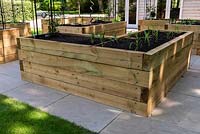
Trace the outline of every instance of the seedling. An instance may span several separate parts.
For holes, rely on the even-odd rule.
[[[134,43],[135,42],[130,42],[129,46],[129,50],[131,50]]]
[[[137,33],[136,35],[136,46],[135,51],[139,50],[139,43],[140,39]]]
[[[50,33],[54,33],[58,32],[56,28],[56,26],[60,25],[58,23],[58,21],[51,21],[53,22],[49,22],[49,31]]]
[[[99,38],[102,46],[103,48],[105,37],[105,33],[101,33],[100,35],[99,33]]]
[[[145,40],[148,44],[149,47],[150,45],[150,32],[144,31],[145,39]]]
[[[95,34],[93,32],[90,37],[91,44],[94,44],[95,42]]]
[[[171,32],[167,32],[167,39],[170,39],[170,36]]]
[[[155,37],[155,41],[158,42],[159,32],[160,31],[156,30],[154,32]]]
[[[113,41],[117,43],[118,45],[118,39],[116,33],[114,36],[113,34],[112,41]]]
[[[128,32],[128,36],[130,39],[133,34],[132,32]]]

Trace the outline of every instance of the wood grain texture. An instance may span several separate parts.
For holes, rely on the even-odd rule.
[[[200,55],[200,54],[198,54],[198,50],[196,49],[200,48],[200,25],[189,25],[173,24],[167,24],[166,26],[166,30],[181,31],[192,31],[194,32],[193,39],[193,49],[195,49],[196,53],[196,55],[199,55]]]
[[[98,34],[105,34],[107,36],[112,36],[116,35],[118,36],[125,35],[126,33],[126,22],[115,22],[113,23],[101,24],[89,26],[78,27],[70,26],[59,26],[57,27],[57,31],[59,31],[61,33],[65,33],[82,34],[93,34],[91,33]]]
[[[120,97],[93,90],[70,84],[56,80],[44,77],[44,76],[37,75],[25,72],[21,72],[22,74],[22,79],[25,80],[35,83],[48,86],[49,87],[58,89],[63,91],[67,91],[69,93],[87,98],[104,104],[117,107],[131,112],[145,116],[147,116],[147,108],[146,104],[139,102],[134,101],[129,99],[127,99]]]
[[[168,20],[139,20],[139,26],[138,24],[139,30],[146,30],[150,29],[155,30],[165,30],[165,24],[166,24],[170,21]]]
[[[133,51],[122,50],[109,48],[93,47],[77,44],[42,40],[27,38],[21,38],[18,40],[19,44],[19,49],[20,69],[22,73],[22,78],[25,80],[44,85],[61,90],[102,103],[116,107],[138,114],[146,116],[150,116],[152,111],[157,104],[161,101],[176,82],[187,69],[189,64],[190,55],[192,46],[193,32],[188,32],[162,45],[145,53]]]
[[[5,63],[11,61],[17,60],[18,59],[17,52],[17,37],[19,37],[19,29],[15,28],[9,28],[11,29],[0,30],[0,63]]]

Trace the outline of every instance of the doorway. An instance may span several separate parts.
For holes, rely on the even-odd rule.
[[[137,28],[138,26],[138,0],[126,0],[125,7],[125,20],[127,23],[127,28]]]

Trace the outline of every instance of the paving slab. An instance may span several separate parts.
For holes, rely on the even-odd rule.
[[[191,96],[198,97],[200,98],[200,72],[195,72],[191,70],[189,70],[176,84],[171,91],[174,92],[183,94]]]
[[[41,109],[46,107],[51,104],[54,103],[60,99],[68,95],[69,94],[67,94],[63,92],[57,91],[57,90],[42,86],[35,84],[30,83],[25,85],[24,85],[17,87],[17,88],[4,93],[4,95],[6,95],[10,97],[12,97],[16,99],[29,104],[35,107],[41,108]]]
[[[20,69],[19,65],[19,61],[12,61],[14,62],[10,62],[5,64],[1,64],[0,67],[0,74],[8,75],[8,76],[16,78],[21,78]]]
[[[108,125],[111,121],[117,117],[121,112],[120,110],[112,107],[107,106],[102,104],[96,103],[96,102],[81,98],[76,96],[70,95],[55,103],[46,108],[45,112],[46,111],[49,112],[49,113],[63,118],[82,126],[96,132],[98,132]]]
[[[198,133],[191,131],[175,125],[173,124],[155,120],[149,119],[151,118],[140,117],[133,114],[127,113],[122,113],[117,119],[100,133],[101,134],[198,134]]]
[[[193,55],[191,58],[190,69],[192,69],[200,71],[200,56]]]
[[[0,75],[0,93],[6,92],[13,89],[25,84],[29,83],[28,82],[21,80],[22,79],[12,77],[7,75],[1,74]]]
[[[194,106],[198,104],[200,106],[198,101],[200,101],[198,98],[189,96],[176,93],[169,93],[169,94],[165,100],[156,108],[155,109],[152,114],[152,119],[159,120],[171,123],[176,124],[180,123],[183,119],[184,120]]]
[[[197,132],[199,132],[200,134],[200,105],[196,105],[198,106],[192,108],[190,112],[188,113],[184,119],[185,120],[183,120],[177,125],[179,126],[187,129],[190,130]]]
[[[174,92],[183,94],[191,96],[198,97],[200,98],[200,72],[195,72],[191,70],[187,72],[176,84],[171,91]]]

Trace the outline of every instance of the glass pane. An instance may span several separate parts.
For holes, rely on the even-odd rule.
[[[158,0],[157,13],[157,19],[165,19],[166,5],[166,0]]]
[[[172,19],[178,19],[179,18],[180,8],[180,0],[172,0],[171,3],[170,17]]]
[[[129,0],[129,24],[136,24],[136,20],[137,10],[137,0]]]

